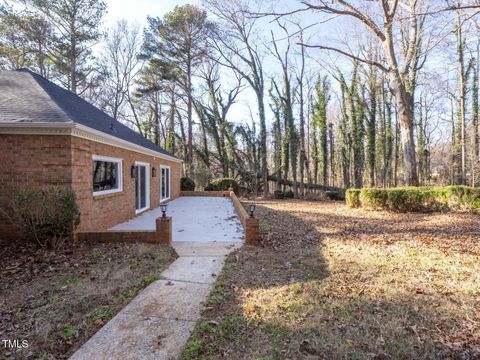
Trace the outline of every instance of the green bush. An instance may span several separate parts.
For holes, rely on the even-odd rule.
[[[480,209],[480,189],[463,186],[448,186],[446,187],[408,187],[385,189],[349,189],[346,193],[346,202],[349,207],[362,207],[400,212],[430,211],[449,210],[475,211]]]
[[[293,199],[294,197],[294,192],[291,190],[281,191],[283,190],[278,189],[274,191],[273,195],[275,199]]]
[[[285,198],[285,194],[282,190],[278,189],[276,190],[275,190],[273,194],[275,199],[283,199]]]
[[[231,178],[220,178],[212,181],[203,189],[206,191],[225,191],[229,189],[230,188],[232,188],[235,193],[238,194],[240,189],[238,182]]]
[[[325,193],[325,197],[329,200],[345,200],[345,196],[344,192],[339,190],[340,191],[326,191]]]
[[[345,194],[346,203],[349,207],[353,208],[357,208],[361,206],[360,199],[360,191],[362,190],[356,189],[348,189]]]
[[[78,225],[80,221],[80,212],[76,202],[75,193],[69,188],[49,185],[37,188],[23,190],[15,196],[13,206],[15,214],[15,220],[18,226],[28,235],[37,241],[41,247],[57,248],[64,244],[65,241],[72,238],[75,229]]]
[[[181,191],[194,191],[195,189],[195,183],[191,178],[187,177],[182,177],[180,180]]]

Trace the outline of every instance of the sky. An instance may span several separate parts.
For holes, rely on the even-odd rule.
[[[108,12],[106,16],[104,26],[108,27],[114,24],[121,19],[128,19],[126,20],[137,22],[142,25],[145,25],[147,16],[161,17],[166,13],[172,10],[177,5],[183,5],[188,3],[193,4],[198,4],[201,2],[197,0],[119,0],[106,0],[108,8]]]

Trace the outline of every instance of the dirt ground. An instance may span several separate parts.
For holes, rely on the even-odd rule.
[[[0,359],[65,359],[70,355],[131,300],[139,291],[158,278],[160,273],[175,259],[176,253],[169,247],[145,244],[76,243],[55,252],[43,251],[30,244],[15,245],[2,242],[1,247],[0,286],[0,340],[18,340],[17,347],[0,343]]]
[[[261,220],[263,247],[246,246],[229,255],[224,269],[203,311],[202,318],[183,353],[185,359],[480,359],[480,215],[458,213],[400,214],[346,208],[342,203],[293,200],[259,201],[256,214]]]

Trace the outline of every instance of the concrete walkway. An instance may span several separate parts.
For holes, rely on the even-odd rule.
[[[201,197],[178,198],[171,202],[168,209],[168,215],[173,217],[173,247],[179,256],[161,275],[161,278],[148,286],[110,321],[82,346],[70,359],[75,360],[119,359],[166,360],[179,358],[180,354],[199,318],[202,304],[207,298],[224,264],[224,259],[227,254],[243,245],[243,230],[229,198]],[[155,218],[161,215],[159,209],[153,209],[136,218],[115,227],[116,230],[138,230],[154,228]]]

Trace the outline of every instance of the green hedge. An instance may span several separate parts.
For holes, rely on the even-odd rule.
[[[191,178],[187,177],[182,177],[180,180],[180,185],[181,191],[194,191],[195,189],[195,183]]]
[[[294,198],[294,194],[292,190],[283,191],[279,189],[276,189],[273,194],[275,199],[292,199]]]
[[[448,186],[444,187],[408,187],[385,189],[349,189],[346,193],[346,202],[349,207],[356,208],[360,207],[386,210],[400,212],[427,211],[453,210],[474,211],[480,210],[480,188],[473,188],[465,186]]]
[[[237,193],[238,195],[240,188],[238,182],[231,178],[220,178],[214,180],[205,186],[204,190],[207,191],[225,191],[229,189],[230,188],[232,188],[236,195]]]

